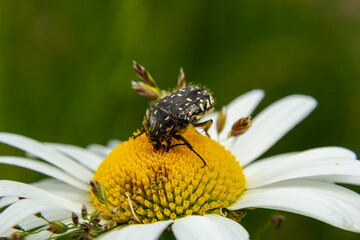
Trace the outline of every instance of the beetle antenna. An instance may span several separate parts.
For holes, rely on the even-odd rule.
[[[202,160],[204,164],[202,168],[206,166],[207,165],[204,159],[194,150],[192,145],[182,136],[180,135],[175,135],[177,134],[173,135],[174,138],[178,140],[180,140],[184,142],[184,146],[185,145],[193,152]],[[174,146],[183,145],[181,144],[175,144],[177,145],[172,145]]]

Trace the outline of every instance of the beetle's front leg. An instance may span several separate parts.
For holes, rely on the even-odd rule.
[[[170,136],[170,138],[166,140],[167,145],[165,149],[167,153],[169,151],[172,146],[171,147],[172,142],[172,138]]]
[[[170,147],[171,148],[178,146],[182,146],[187,144],[184,143],[179,143],[181,144],[175,144]]]
[[[173,136],[175,139],[183,141],[184,145],[185,145],[193,152],[203,161],[204,165],[203,167],[205,167],[207,165],[204,159],[194,150],[192,145],[181,135],[178,135],[174,134]]]
[[[210,137],[208,133],[209,128],[212,126],[213,120],[211,119],[209,120],[208,120],[204,122],[198,123],[194,123],[193,126],[195,127],[199,127],[203,129],[208,137]]]

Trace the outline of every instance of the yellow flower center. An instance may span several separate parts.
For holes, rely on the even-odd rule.
[[[116,147],[100,165],[93,178],[105,189],[108,199],[106,206],[98,201],[92,192],[90,197],[97,210],[106,218],[112,219],[119,223],[151,223],[161,220],[175,219],[189,215],[200,215],[212,213],[220,213],[222,208],[226,208],[235,201],[245,189],[245,177],[242,169],[233,155],[217,142],[193,131],[188,131],[182,135],[191,143],[195,150],[208,163],[204,168],[202,160],[184,145],[171,148],[168,152],[162,149],[157,151],[149,141],[145,134],[122,143]],[[174,140],[173,144],[182,143]]]

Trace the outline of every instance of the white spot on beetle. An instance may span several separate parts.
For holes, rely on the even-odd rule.
[[[203,111],[204,111],[204,107],[203,104],[199,104],[200,109]]]
[[[204,102],[204,100],[202,99],[200,99],[200,102]]]
[[[209,100],[206,100],[206,108],[209,108],[210,106]]]
[[[181,94],[177,94],[177,96],[181,97],[183,95]]]
[[[168,115],[165,119],[165,120],[169,120],[170,117]]]
[[[192,100],[193,99],[187,98],[186,100],[191,102]]]

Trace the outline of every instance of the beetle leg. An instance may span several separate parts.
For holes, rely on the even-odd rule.
[[[154,146],[155,149],[158,150],[162,147],[165,146],[159,142],[157,142]]]
[[[175,144],[171,146],[171,148],[174,147],[178,146],[187,145],[184,143],[180,143],[182,144]]]
[[[206,165],[206,163],[204,159],[194,150],[192,145],[181,135],[178,135],[174,134],[173,136],[175,139],[183,141],[184,145],[185,145],[193,152],[203,161],[204,165],[203,167],[207,166]]]
[[[171,136],[170,138],[166,140],[167,145],[165,149],[166,149],[166,152],[168,152],[172,146],[171,147],[172,140]]]
[[[144,133],[145,133],[145,131],[143,128],[140,133],[135,135],[134,137],[133,135],[133,139],[137,138],[138,137]]]
[[[208,137],[210,137],[208,133],[209,128],[212,126],[213,120],[211,119],[209,120],[208,120],[204,122],[198,123],[194,123],[193,126],[195,127],[199,127],[203,129]]]

